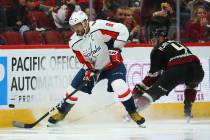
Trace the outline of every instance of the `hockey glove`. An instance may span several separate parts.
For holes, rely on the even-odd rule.
[[[114,64],[118,64],[122,62],[123,60],[122,56],[121,55],[121,50],[119,49],[115,49],[113,50],[109,50],[110,59],[113,65]]]
[[[142,85],[138,84],[136,84],[132,92],[133,97],[136,98],[142,96],[145,91],[145,89]]]
[[[96,83],[98,79],[99,75],[100,74],[96,71],[89,69],[87,69],[85,73],[85,80],[87,80],[87,81]]]

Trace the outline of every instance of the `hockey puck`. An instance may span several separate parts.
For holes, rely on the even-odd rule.
[[[9,104],[9,106],[8,104],[9,108],[14,108],[16,106],[13,104]]]

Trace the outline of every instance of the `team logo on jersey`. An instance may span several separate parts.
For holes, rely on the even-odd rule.
[[[0,57],[0,105],[7,105],[7,57]]]
[[[84,51],[84,55],[86,58],[94,56],[97,56],[99,51],[101,50],[101,48],[99,45],[98,48],[95,44],[95,46],[90,48],[90,49],[85,52]],[[90,45],[92,46],[91,43]]]

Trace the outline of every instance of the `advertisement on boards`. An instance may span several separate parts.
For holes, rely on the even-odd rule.
[[[146,60],[126,60],[125,62],[127,70],[127,82],[130,88],[133,89],[136,83],[137,83],[141,82],[148,72],[150,67],[150,60],[148,59],[144,59]],[[210,100],[210,95],[209,76],[209,60],[207,59],[201,59],[201,61],[205,74],[203,81],[199,85],[197,88],[197,94],[196,101],[203,102],[209,102]],[[165,96],[156,101],[158,103],[163,103],[172,102],[174,103],[179,102],[183,102],[184,100],[184,94],[185,86],[184,84],[178,86],[170,92],[169,96]]]
[[[7,105],[7,98],[8,94],[7,87],[8,87],[7,82],[7,57],[2,57],[1,55],[0,60],[0,105]]]
[[[78,61],[70,50],[64,49],[66,50],[60,49],[29,49],[25,50],[9,50],[5,51],[4,56],[0,56],[0,101],[0,105],[14,104],[21,108],[27,106],[34,105],[41,106],[53,101],[60,100],[62,99],[64,91],[72,79],[77,70],[81,67]]]
[[[71,49],[17,49],[15,50],[11,49],[7,50],[5,49],[0,51],[0,108],[8,107],[8,104],[15,104],[17,108],[39,107],[52,105],[53,106],[62,100],[66,89],[71,82],[73,78],[78,71],[82,66],[78,61],[73,53]],[[151,49],[145,48],[128,48],[125,50],[123,50],[124,62],[126,66],[127,70],[127,82],[130,88],[133,89],[134,85],[142,80],[147,73],[149,69],[150,65],[149,54]],[[210,80],[209,76],[210,66],[210,61],[209,57],[205,57],[201,59],[201,62],[205,72],[205,76],[202,82],[197,89],[198,93],[195,101],[202,102],[210,102]],[[176,103],[183,102],[184,98],[183,92],[186,86],[182,85],[179,85],[167,96],[162,97],[155,103]],[[106,89],[105,84],[101,86],[99,90]],[[100,99],[106,96],[100,93]]]

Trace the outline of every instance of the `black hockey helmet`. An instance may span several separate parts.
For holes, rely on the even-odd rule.
[[[168,33],[167,35],[167,30],[163,28],[155,28],[151,33],[150,37],[153,38],[159,38],[160,36],[165,37],[167,37]]]

